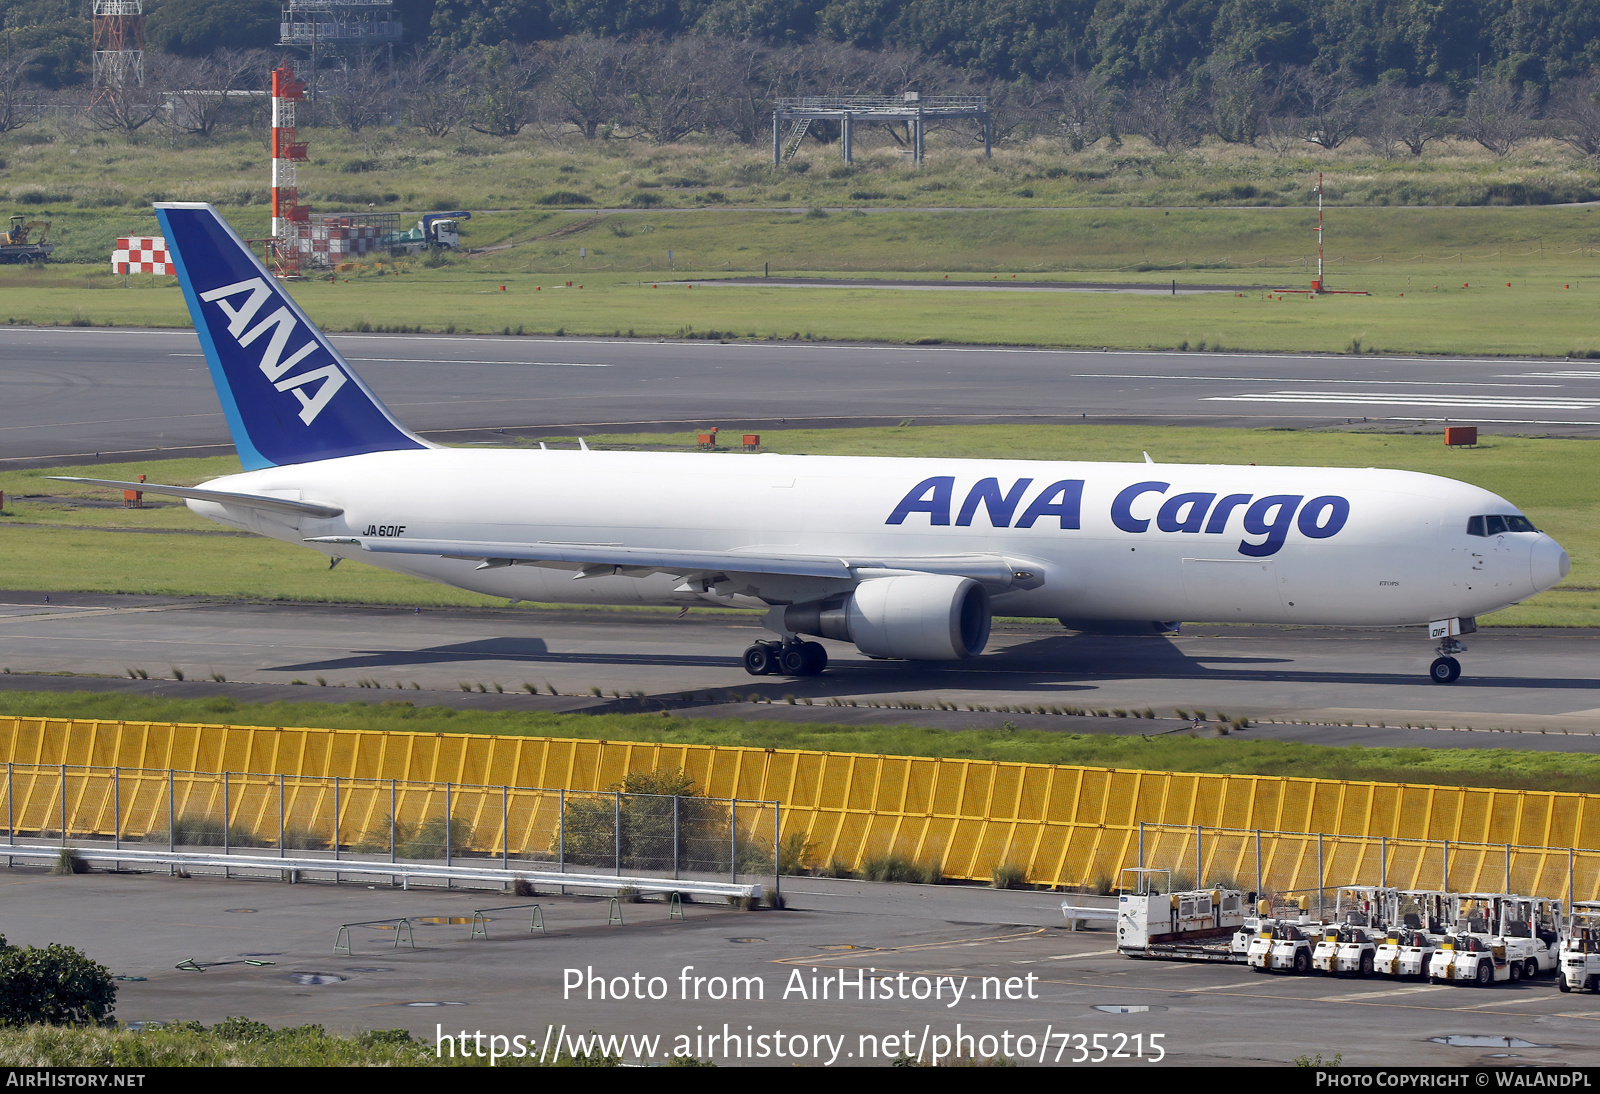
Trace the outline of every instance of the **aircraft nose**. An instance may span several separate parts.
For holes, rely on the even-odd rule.
[[[1531,577],[1534,588],[1539,591],[1547,590],[1566,577],[1570,571],[1570,561],[1567,554],[1555,540],[1547,535],[1542,535],[1533,546],[1531,553]]]

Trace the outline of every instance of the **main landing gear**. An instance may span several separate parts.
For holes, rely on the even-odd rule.
[[[1436,651],[1439,655],[1432,663],[1429,671],[1430,679],[1436,684],[1450,684],[1456,682],[1461,674],[1461,664],[1452,654],[1467,652],[1467,646],[1456,638],[1448,636],[1442,639]]]
[[[821,673],[826,666],[828,658],[825,648],[818,642],[790,640],[785,642],[771,641],[759,641],[747,648],[743,656],[744,669],[751,675],[813,676]]]

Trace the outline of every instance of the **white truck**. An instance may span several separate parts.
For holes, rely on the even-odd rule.
[[[1219,888],[1172,891],[1172,871],[1158,868],[1125,868],[1122,873],[1116,917],[1117,949],[1128,956],[1164,957],[1188,960],[1234,960],[1229,943],[1232,937],[1244,924],[1247,896],[1240,890]]]
[[[1350,974],[1366,977],[1375,973],[1377,946],[1386,936],[1388,926],[1398,918],[1399,896],[1397,889],[1372,886],[1348,886],[1337,889],[1335,913],[1332,923],[1326,924],[1312,951],[1312,969],[1328,976]]]
[[[1584,901],[1574,903],[1569,927],[1560,943],[1557,982],[1559,990],[1564,993],[1575,991],[1600,992],[1600,902]]]
[[[1473,983],[1484,987],[1496,982],[1524,980],[1558,968],[1561,901],[1522,897],[1509,894],[1477,893],[1458,896],[1455,928],[1432,957],[1429,967],[1429,978],[1436,983]]]
[[[1265,901],[1261,902],[1257,928],[1246,949],[1246,963],[1258,972],[1289,972],[1302,975],[1311,972],[1312,951],[1323,924],[1312,922],[1309,916],[1309,896],[1300,896],[1297,906],[1273,908]]]
[[[1441,891],[1414,890],[1399,892],[1399,909],[1397,921],[1390,925],[1385,937],[1378,945],[1375,954],[1375,969],[1381,975],[1399,978],[1427,976],[1430,963],[1455,918],[1454,896]]]

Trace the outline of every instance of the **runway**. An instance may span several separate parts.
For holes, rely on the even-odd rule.
[[[405,424],[439,441],[480,443],[505,437],[721,425],[736,428],[897,423],[1106,421],[1245,426],[1303,426],[1371,422],[1390,425],[1475,423],[1490,431],[1600,436],[1600,369],[1588,362],[1173,352],[1072,351],[1021,348],[823,344],[796,342],[656,342],[587,338],[347,334],[333,337],[341,352]],[[0,466],[45,465],[139,456],[220,453],[232,447],[193,331],[7,327],[0,335]]]
[[[755,614],[552,611],[521,608],[461,610],[229,603],[157,597],[0,593],[0,661],[9,687],[118,689],[196,698],[224,692],[244,699],[383,700],[402,690],[413,702],[454,704],[469,691],[475,705],[564,710],[660,710],[835,722],[913,722],[959,729],[1004,725],[1072,732],[1160,733],[1188,730],[1177,709],[1265,722],[1244,736],[1341,744],[1600,751],[1600,632],[1497,629],[1471,636],[1462,680],[1445,688],[1426,680],[1432,645],[1420,628],[1370,632],[1308,628],[1191,626],[1175,637],[1080,636],[1053,624],[998,622],[985,655],[959,663],[873,661],[843,643],[829,642],[830,669],[817,678],[750,677],[738,657],[762,632]],[[1104,719],[1049,712],[1049,708],[1108,711]],[[1108,715],[1114,709],[1155,712],[1159,721]],[[81,674],[30,680],[29,673]],[[130,669],[153,679],[129,681]]]

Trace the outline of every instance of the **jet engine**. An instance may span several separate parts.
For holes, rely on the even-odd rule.
[[[783,624],[788,631],[852,642],[864,653],[874,657],[913,660],[956,660],[979,655],[988,641],[991,623],[990,599],[983,585],[974,579],[956,576],[917,574],[864,580],[847,596],[792,605],[784,609]]]

